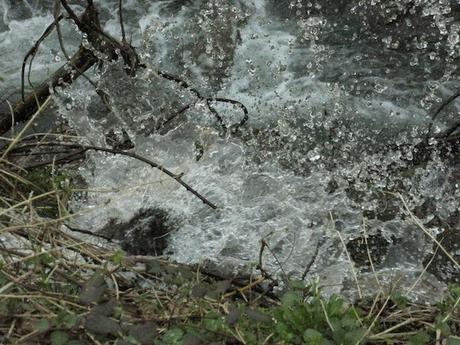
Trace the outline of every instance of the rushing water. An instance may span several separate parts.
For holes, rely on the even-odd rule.
[[[93,144],[105,145],[105,133],[126,131],[135,145],[135,152],[148,157],[177,173],[184,173],[184,180],[218,206],[218,210],[210,209],[172,180],[134,160],[111,155],[96,154],[79,170],[90,191],[75,201],[75,210],[85,214],[77,219],[79,227],[98,229],[112,218],[129,219],[141,208],[159,207],[168,211],[179,227],[171,236],[167,252],[176,260],[183,262],[216,262],[237,271],[248,272],[258,261],[262,238],[270,245],[263,255],[266,270],[299,279],[311,259],[316,258],[306,278],[319,276],[322,283],[336,289],[354,284],[348,258],[337,232],[348,242],[367,233],[382,237],[389,248],[376,266],[381,281],[401,281],[409,287],[423,270],[424,261],[432,250],[432,242],[405,214],[402,202],[386,191],[399,191],[434,235],[442,231],[445,223],[459,210],[459,182],[451,178],[453,168],[434,155],[430,163],[412,167],[413,154],[409,147],[424,138],[433,108],[457,88],[460,20],[459,2],[446,0],[386,1],[322,0],[300,1],[254,0],[177,0],[165,1],[125,0],[126,29],[147,67],[133,79],[127,77],[117,64],[107,65],[91,75],[110,97],[113,112],[107,111],[90,85],[83,79],[57,96],[58,114],[69,121],[78,133]],[[0,91],[5,92],[18,81],[19,61],[46,25],[52,21],[49,1],[0,0],[0,78]],[[249,109],[249,121],[236,133],[223,134],[210,111],[200,102],[159,131],[153,130],[159,119],[196,100],[194,93],[158,76],[158,69],[178,75],[207,97],[226,97],[242,102]],[[55,36],[51,36],[41,47],[32,67],[32,80],[42,80],[64,60]],[[120,35],[115,1],[97,1],[106,30],[116,37]],[[243,115],[241,108],[217,102],[215,106],[229,127],[238,123]],[[77,49],[79,33],[69,24],[63,28],[68,50]],[[435,130],[440,131],[454,119],[457,109],[453,105],[436,121]],[[427,272],[418,289],[422,294],[438,286]],[[372,284],[372,274],[364,270],[359,274],[362,284]]]

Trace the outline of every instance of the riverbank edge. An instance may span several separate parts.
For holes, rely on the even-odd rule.
[[[211,272],[202,267],[177,264],[160,257],[130,256],[114,246],[110,247],[75,236],[63,224],[64,215],[54,219],[39,217],[30,200],[22,211],[8,212],[2,208],[2,245],[0,252],[0,336],[1,344],[48,344],[57,345],[98,344],[442,344],[452,345],[460,344],[460,286],[451,285],[436,304],[416,304],[390,287],[382,287],[372,295],[350,304],[340,296],[322,296],[320,281],[309,282],[288,281],[283,293],[274,293],[273,288],[278,282],[262,274],[243,277],[220,276],[218,267]]]

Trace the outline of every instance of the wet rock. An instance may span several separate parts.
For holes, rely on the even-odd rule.
[[[383,221],[389,221],[395,219],[401,212],[401,208],[398,199],[394,195],[388,194],[376,194],[377,202],[378,202],[377,207],[371,210],[364,210],[363,215],[369,219],[377,219]]]
[[[98,303],[102,301],[104,295],[107,290],[107,286],[105,282],[104,275],[100,272],[96,272],[85,284],[83,287],[79,297],[81,303],[85,305],[89,305],[92,303]]]
[[[385,260],[384,265],[386,267],[396,267],[402,263],[406,267],[418,267],[423,260],[429,248],[428,240],[425,234],[421,230],[416,227],[406,230],[398,239],[393,241],[393,243],[390,247],[389,252]]]
[[[339,186],[336,180],[334,179],[332,179],[328,181],[326,188],[326,192],[329,194],[333,194],[339,187]]]
[[[103,316],[99,315],[95,315],[89,314],[86,318],[84,328],[89,332],[96,335],[117,335],[121,330],[120,326],[118,322],[110,318]]]
[[[367,245],[364,236],[351,240],[346,244],[347,249],[353,261],[360,267],[371,267],[371,262],[368,257],[370,256],[373,265],[378,265],[382,263],[385,259],[388,253],[391,242],[384,238],[380,231],[376,235],[367,235]]]
[[[168,214],[165,210],[157,208],[151,208],[147,209],[142,209],[129,221],[125,223],[118,223],[114,220],[103,228],[98,233],[109,238],[119,240],[121,244],[122,249],[133,255],[162,255],[168,244],[168,240],[170,233],[176,230],[176,227]]]
[[[114,149],[123,151],[124,150],[129,150],[135,147],[134,143],[133,143],[128,134],[125,130],[119,131],[114,131],[112,128],[106,135],[105,137],[107,145],[111,146]]]
[[[23,1],[11,0],[7,0],[0,5],[3,5],[3,12],[1,17],[3,20],[4,24],[8,24],[11,20],[23,20],[32,17],[32,8],[27,3]]]
[[[428,267],[427,271],[431,273],[440,280],[446,283],[460,283],[460,269],[452,261],[441,248],[436,251],[438,247],[435,242],[433,245],[433,253],[436,252],[435,257]],[[446,230],[435,237],[442,245],[445,249],[457,263],[460,263],[460,228],[453,228]],[[423,262],[424,266],[428,265],[434,254],[428,254]]]

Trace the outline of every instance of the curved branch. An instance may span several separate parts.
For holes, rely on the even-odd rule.
[[[437,109],[432,116],[428,129],[427,137],[428,139],[431,135],[432,128],[435,120],[442,111],[450,104],[459,97],[460,97],[460,90],[457,91],[457,92],[452,95],[441,104]],[[439,136],[435,136],[441,138],[442,138],[447,136],[454,132],[455,130],[458,126],[454,126],[454,129],[449,133],[449,129],[443,133]],[[448,134],[444,134],[444,133],[448,133]]]
[[[217,120],[222,128],[223,132],[226,133],[227,131],[227,127],[224,122],[222,117],[220,115],[211,104],[212,100],[211,98],[207,98],[206,101],[207,106],[210,111],[214,116]]]
[[[68,147],[69,148],[80,149],[79,154],[83,153],[90,150],[95,151],[103,152],[130,157],[142,162],[150,166],[159,170],[170,177],[175,180],[184,187],[187,191],[191,193],[199,199],[204,203],[213,209],[217,209],[217,206],[211,202],[182,180],[182,174],[175,174],[161,165],[135,153],[117,150],[113,149],[90,145],[84,145],[75,143],[57,142],[36,142],[38,143],[27,144],[21,145],[14,148],[12,152],[20,151],[20,150],[33,147],[48,146]]]
[[[460,121],[458,121],[453,124],[453,125],[443,132],[435,136],[437,138],[442,139],[446,139],[450,137],[457,129],[460,129]]]
[[[195,94],[198,100],[205,102],[209,110],[217,120],[220,125],[224,134],[228,129],[224,122],[222,117],[216,109],[212,106],[212,102],[219,102],[228,103],[239,106],[242,110],[244,115],[241,121],[236,125],[231,126],[235,132],[247,122],[249,118],[249,114],[248,110],[245,105],[238,101],[231,99],[219,97],[213,97],[207,98],[203,97],[199,91],[191,86],[185,81],[179,77],[173,75],[162,71],[157,71],[157,74],[167,80],[174,81],[181,87],[190,91]],[[167,119],[156,126],[155,130],[158,130],[164,126],[175,118],[184,113],[198,102],[195,101],[187,105],[174,114],[168,117]]]
[[[157,71],[157,74],[165,79],[176,82],[179,86],[190,91],[196,95],[200,100],[204,100],[204,98],[200,93],[200,92],[187,83],[187,82],[180,78],[166,72],[161,71]]]
[[[119,0],[118,3],[119,20],[120,24],[121,31],[122,37],[122,43],[127,43],[125,30],[124,26],[123,11],[122,4],[122,0]]]
[[[73,20],[80,30],[81,31],[85,32],[85,28],[87,31],[88,27],[89,26],[82,21],[80,19],[71,8],[68,4],[66,0],[60,0],[62,5],[69,15],[72,20]],[[92,3],[88,3],[88,6],[92,6]]]
[[[8,132],[14,124],[12,118],[18,122],[27,121],[35,112],[38,105],[48,98],[55,87],[63,87],[71,83],[91,67],[102,60],[93,51],[82,46],[70,59],[49,78],[36,87],[32,86],[34,91],[25,96],[24,88],[25,72],[28,59],[32,57],[29,67],[29,81],[32,61],[40,44],[52,31],[60,20],[67,17],[62,14],[56,17],[60,7],[55,3],[53,11],[54,19],[34,46],[29,50],[23,62],[21,78],[22,86],[21,99],[13,105],[13,115],[8,111],[0,113],[0,135]],[[82,33],[86,35],[93,48],[108,57],[109,61],[114,61],[121,57],[124,63],[124,68],[128,75],[133,76],[138,68],[145,67],[141,62],[134,47],[126,42],[119,42],[104,32],[101,28],[96,9],[92,0],[87,0],[87,6],[79,19],[65,0],[58,0],[69,16],[77,25]],[[105,100],[106,96],[102,91],[96,88],[96,92]],[[64,55],[68,55],[64,47],[60,42]],[[63,38],[58,34],[60,41]],[[108,102],[103,102],[109,107]]]
[[[27,62],[28,58],[30,57],[33,59],[38,49],[40,44],[50,35],[54,28],[57,24],[60,21],[65,17],[61,14],[55,18],[54,22],[49,25],[45,30],[44,32],[31,49],[28,51],[23,60],[21,74],[21,96],[23,101],[25,100],[24,85],[25,73],[25,69]]]
[[[97,62],[98,60],[91,51],[81,47],[72,58],[70,62],[64,65],[60,68],[47,80],[46,80],[36,87],[33,92],[25,96],[24,100],[21,100],[15,103],[13,107],[14,118],[16,122],[22,122],[30,118],[36,111],[38,109],[38,105],[43,103],[51,94],[51,90],[52,90],[58,87],[63,87],[71,83],[83,72],[87,70]],[[6,133],[14,125],[11,114],[9,113],[0,113],[0,134]]]
[[[244,104],[238,101],[231,99],[217,97],[215,98],[210,98],[211,101],[219,102],[228,103],[235,105],[241,108],[243,112],[244,116],[238,124],[234,126],[235,130],[237,130],[241,127],[247,122],[249,118],[249,114],[248,110]]]

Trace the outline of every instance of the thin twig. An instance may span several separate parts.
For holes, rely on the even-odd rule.
[[[449,259],[454,265],[457,269],[460,269],[460,263],[446,250],[444,246],[442,246],[441,242],[436,239],[425,227],[421,221],[412,213],[406,201],[402,195],[398,193],[397,193],[393,195],[395,195],[400,198],[405,208],[413,222],[434,242]]]
[[[83,23],[78,17],[68,4],[66,0],[60,0],[62,5],[69,15],[72,20],[73,20],[80,30],[84,32],[88,27],[87,24]]]
[[[21,131],[16,135],[14,139],[9,145],[3,152],[1,156],[0,160],[4,160],[6,156],[14,147],[21,139],[24,134],[32,124],[38,115],[46,108],[49,103],[51,98],[49,96],[43,104],[38,104],[38,109]]]
[[[308,263],[305,267],[304,271],[301,277],[302,282],[306,277],[317,258],[319,253],[319,249],[322,244],[323,241],[318,241],[318,242],[316,245],[315,251],[313,255]]]
[[[127,43],[125,31],[124,24],[123,15],[122,0],[119,0],[118,3],[119,20],[121,29],[122,39],[122,43]]]
[[[63,40],[61,29],[59,23],[59,17],[63,15],[60,12],[60,1],[58,0],[54,0],[54,1],[53,11],[54,23],[58,37],[59,44],[63,54],[67,60],[68,61],[72,60],[71,59],[66,50],[64,45]]]
[[[25,75],[25,69],[27,62],[28,58],[31,57],[33,58],[35,56],[39,46],[43,41],[43,40],[50,35],[54,28],[57,23],[65,17],[61,14],[55,18],[54,22],[49,25],[45,30],[44,32],[31,49],[28,51],[23,60],[21,74],[21,92],[22,100],[25,101],[24,83]],[[30,79],[29,77],[29,81],[30,83]]]
[[[380,316],[385,309],[388,302],[390,301],[391,295],[388,295],[383,304],[383,305],[373,320],[371,324],[367,329],[360,339],[357,341],[355,345],[358,345],[362,343],[362,342],[368,335],[372,330]]]
[[[422,271],[413,284],[409,289],[406,294],[409,295],[415,288],[421,280],[424,275],[427,271],[430,266],[436,257],[439,249],[441,247],[437,246],[432,256],[429,261],[425,266]],[[442,243],[443,239],[439,242]]]
[[[182,175],[175,174],[170,171],[159,164],[152,161],[144,157],[134,153],[96,146],[88,145],[84,145],[75,143],[55,142],[41,142],[36,144],[27,144],[16,147],[14,150],[21,150],[27,148],[39,146],[58,146],[74,148],[79,149],[83,151],[88,151],[90,150],[103,152],[130,157],[145,163],[152,167],[157,169],[169,176],[180,184],[204,203],[213,209],[217,209],[217,206],[200,194],[190,186],[181,179]]]
[[[373,274],[377,284],[378,285],[380,290],[383,292],[381,285],[376,272],[375,269],[372,257],[370,251],[367,239],[367,233],[366,222],[366,218],[363,218],[363,225],[364,239],[366,247],[367,254],[370,264]]]
[[[259,252],[259,261],[257,267],[261,273],[262,276],[268,279],[273,280],[272,276],[263,268],[263,254],[264,250],[267,245],[265,241],[265,240],[262,239],[261,242],[261,246]]]
[[[167,118],[163,121],[159,121],[161,122],[155,127],[156,132],[157,131],[159,130],[168,124],[170,122],[185,112],[197,103],[196,102],[188,104],[178,111]]]
[[[241,127],[247,122],[249,118],[249,114],[248,110],[244,104],[238,101],[231,99],[219,97],[215,97],[217,98],[209,98],[210,101],[220,102],[225,103],[229,103],[233,105],[235,105],[241,108],[243,112],[243,117],[237,125],[234,125],[234,129],[235,131],[239,129]]]
[[[275,260],[277,264],[284,276],[285,281],[289,287],[291,285],[289,279],[289,277],[282,264],[275,253],[273,251],[266,241],[263,239],[262,241],[265,246],[269,251]]]
[[[336,232],[339,238],[346,253],[350,266],[351,272],[352,270],[353,277],[355,281],[358,293],[359,298],[362,299],[363,296],[362,293],[357,276],[353,263],[353,262],[349,253],[347,247],[341,234],[335,227],[335,222],[333,217],[332,212],[329,212],[332,226],[334,231]]]
[[[86,74],[79,70],[79,69],[76,65],[72,63],[72,60],[65,48],[62,33],[58,19],[58,18],[63,15],[59,13],[60,11],[60,2],[59,0],[55,0],[53,12],[53,15],[55,19],[55,25],[59,43],[62,52],[68,63],[84,78],[95,88],[97,93],[101,92],[98,88],[95,82],[90,79]],[[101,97],[104,102],[105,98],[101,96]]]
[[[434,113],[432,117],[428,127],[427,137],[428,139],[431,135],[432,128],[435,120],[442,111],[451,103],[460,96],[460,90],[458,90],[441,104]],[[441,137],[448,136],[449,134],[446,135],[444,134],[450,131],[448,130],[441,135]],[[455,127],[454,129],[451,133],[455,131]]]
[[[238,106],[242,109],[243,113],[243,117],[238,124],[232,126],[232,131],[236,132],[248,121],[249,117],[249,112],[245,105],[238,101],[231,99],[219,97],[209,97],[209,98],[202,96],[198,90],[194,88],[188,83],[179,77],[173,75],[169,73],[161,71],[157,71],[157,74],[161,77],[167,80],[173,81],[183,88],[188,90],[193,93],[194,93],[198,100],[204,102],[211,113],[217,120],[222,129],[223,133],[226,133],[228,129],[222,117],[217,110],[213,107],[212,102],[216,102],[227,103]],[[160,129],[175,118],[184,113],[189,109],[195,105],[198,102],[196,101],[185,106],[177,112],[167,118],[167,119],[156,126],[156,130]]]
[[[78,150],[62,157],[54,157],[46,161],[41,162],[37,162],[37,163],[24,166],[22,167],[27,170],[35,169],[46,166],[50,165],[53,162],[60,165],[65,164],[71,163],[71,162],[79,160],[84,159],[84,154],[87,150]]]
[[[368,337],[368,339],[374,340],[378,339],[382,339],[381,338],[389,333],[393,332],[395,330],[404,326],[412,323],[418,321],[417,319],[410,318],[408,319],[403,321],[383,331],[379,333]]]

